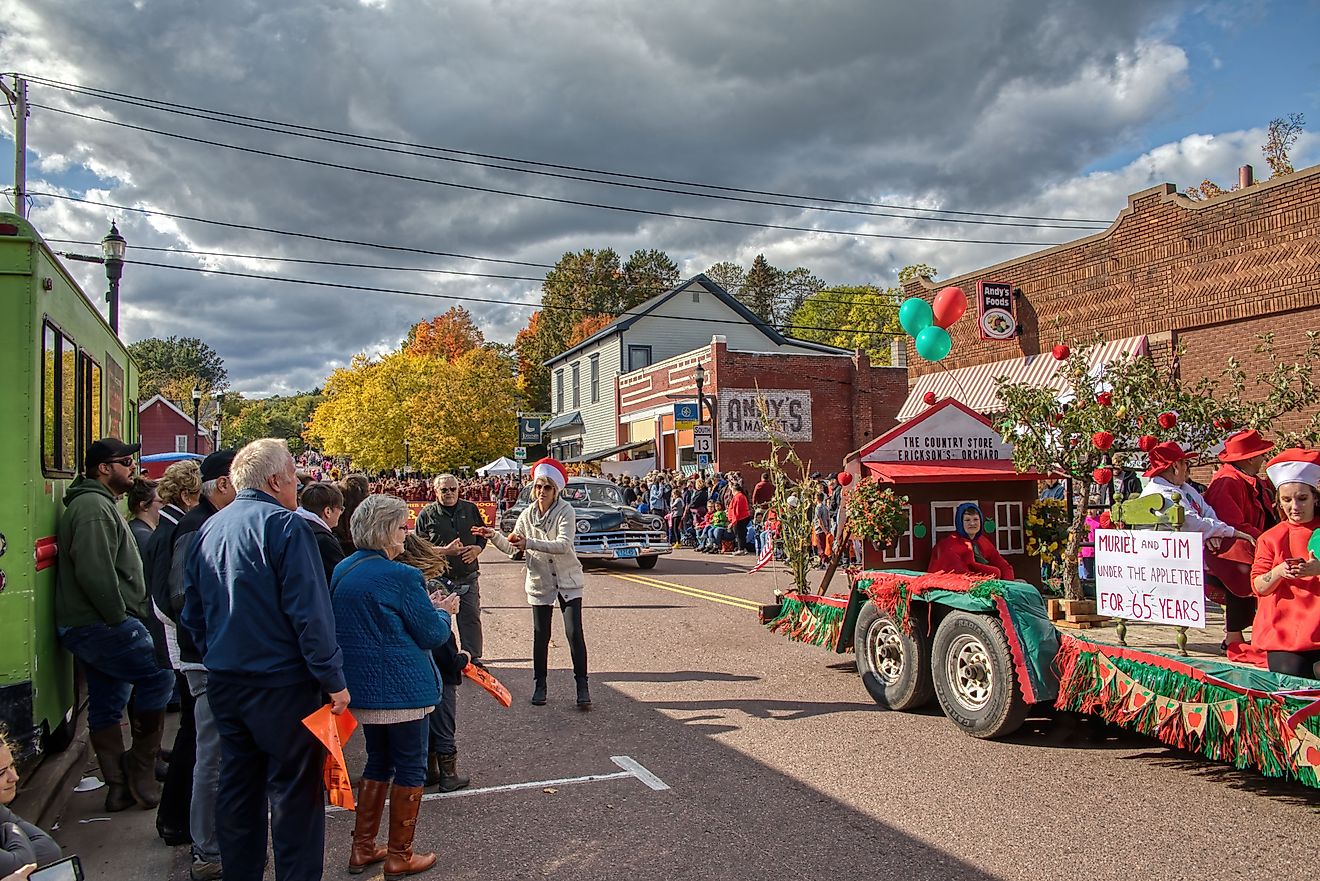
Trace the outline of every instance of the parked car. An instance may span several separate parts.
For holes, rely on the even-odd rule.
[[[641,569],[649,569],[655,566],[660,555],[671,553],[663,516],[641,513],[624,503],[621,491],[610,481],[598,478],[572,477],[560,495],[574,507],[576,516],[575,551],[582,560],[606,560],[635,559]],[[517,500],[503,515],[500,528],[507,534],[511,532],[518,516],[531,501],[531,484],[524,486]]]

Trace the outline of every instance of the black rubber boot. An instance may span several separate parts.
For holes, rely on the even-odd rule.
[[[441,754],[430,752],[428,758],[428,766],[425,781],[426,786],[431,786],[441,782],[443,775],[441,762],[442,758]]]
[[[530,701],[534,705],[540,706],[546,704],[547,700],[547,689],[545,679],[535,680],[534,689]]]
[[[576,678],[576,704],[580,710],[589,710],[592,706],[592,702],[589,691],[587,678],[583,675]]]
[[[443,792],[453,792],[467,787],[470,783],[470,778],[458,775],[456,766],[457,754],[457,753],[438,754],[439,764],[442,774],[439,784],[438,791]]]

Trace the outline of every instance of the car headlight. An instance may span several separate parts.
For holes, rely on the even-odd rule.
[[[577,520],[575,529],[579,533],[585,533],[590,531],[591,525],[589,521],[583,520]]]
[[[650,528],[654,530],[662,530],[665,526],[664,519],[657,517],[651,519],[650,524]]]

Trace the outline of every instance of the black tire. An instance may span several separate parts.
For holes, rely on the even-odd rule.
[[[637,564],[640,569],[647,570],[655,568],[659,559],[659,555],[646,555],[637,557]]]
[[[1017,730],[1026,719],[1030,706],[1023,698],[1017,679],[1008,642],[1001,622],[994,616],[954,611],[945,617],[937,629],[932,646],[931,662],[935,693],[943,712],[964,733],[983,739],[1003,737]]]
[[[854,644],[857,670],[867,691],[877,703],[892,710],[902,711],[913,710],[928,704],[933,695],[928,635],[918,625],[911,634],[906,634],[893,618],[869,601],[859,614],[855,629]]]

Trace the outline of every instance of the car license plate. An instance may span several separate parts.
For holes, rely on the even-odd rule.
[[[619,549],[615,549],[613,553],[615,559],[637,558],[638,554],[638,548],[621,548]]]

